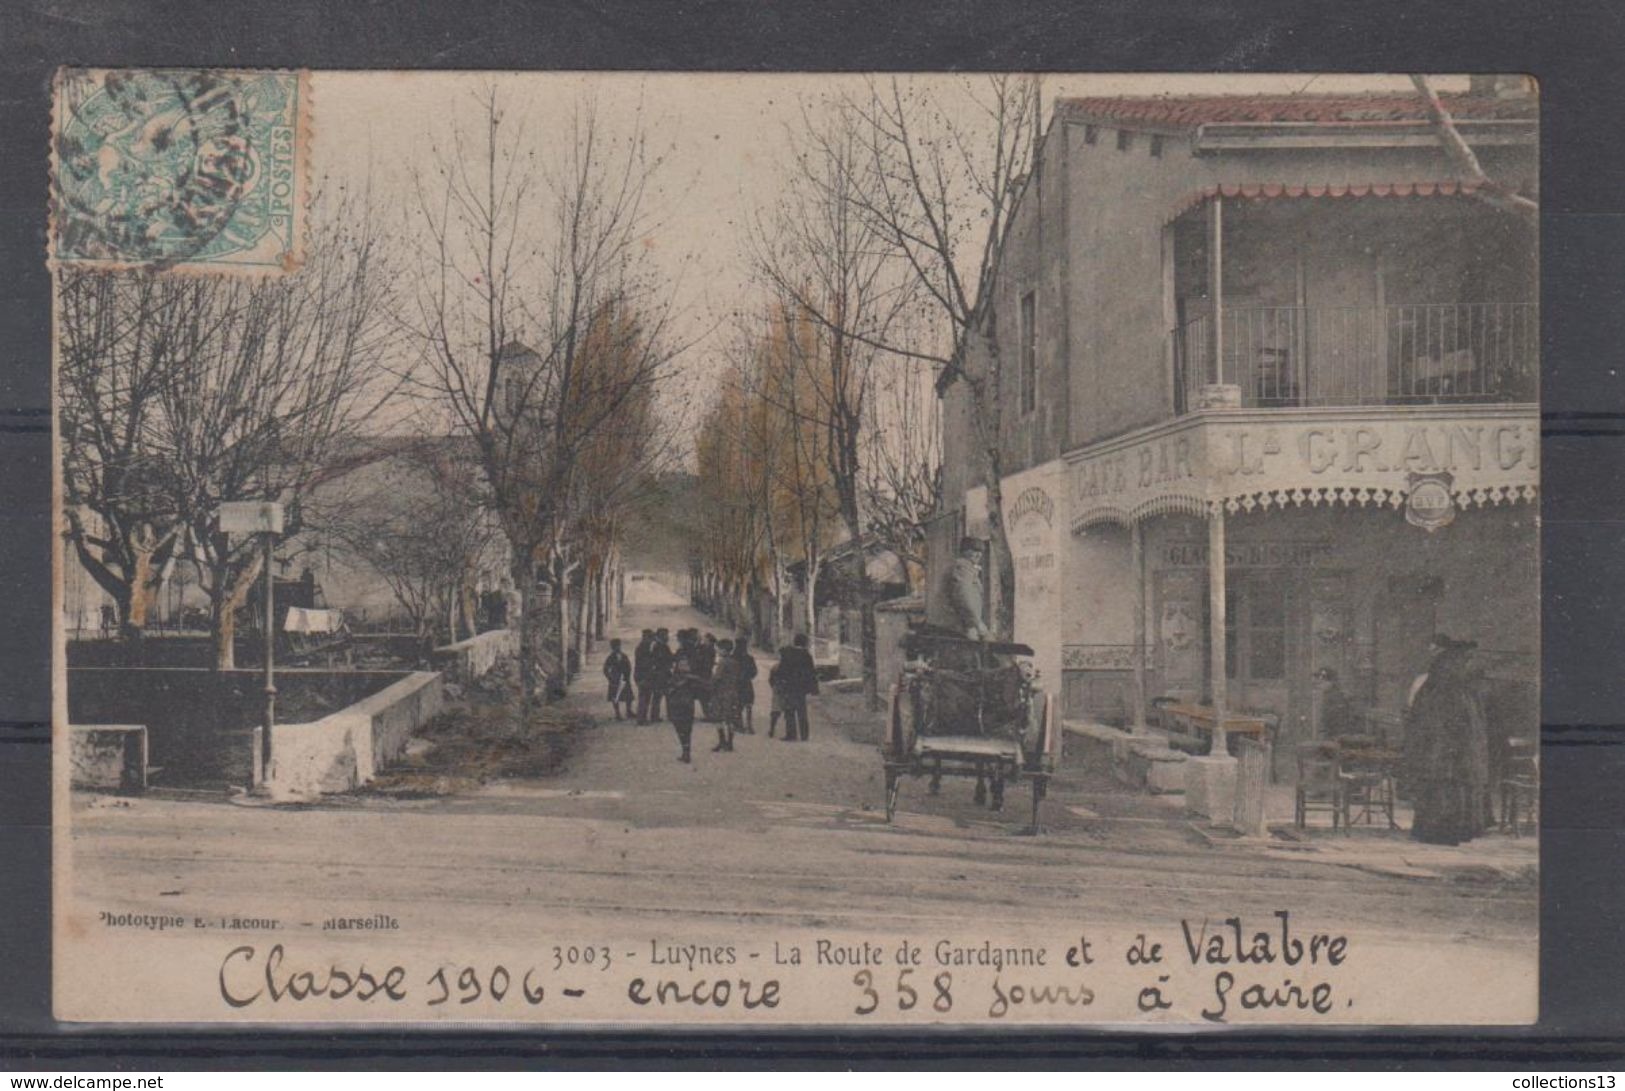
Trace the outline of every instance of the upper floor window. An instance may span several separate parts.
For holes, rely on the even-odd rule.
[[[1117,130],[1116,146],[1119,151],[1126,151],[1131,147],[1132,141],[1132,133],[1127,130]]]
[[[1035,293],[1029,292],[1020,299],[1020,406],[1023,415],[1032,413],[1036,406],[1037,372],[1037,351]]]
[[[1096,143],[1098,138],[1098,126],[1091,124],[1084,125],[1084,143],[1091,145]]]
[[[1160,135],[1154,135],[1150,137],[1149,146],[1149,154],[1153,157],[1159,157],[1162,155],[1163,139]]]

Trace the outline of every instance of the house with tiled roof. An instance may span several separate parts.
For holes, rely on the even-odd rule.
[[[1268,731],[1279,776],[1290,776],[1293,749],[1323,734],[1321,692],[1332,677],[1353,700],[1363,729],[1397,742],[1406,693],[1437,630],[1477,642],[1493,688],[1503,689],[1495,731],[1530,731],[1537,662],[1538,310],[1535,224],[1505,198],[1537,198],[1537,101],[1521,81],[1503,80],[1440,98],[1484,174],[1465,175],[1442,145],[1425,101],[1416,93],[1059,99],[1008,230],[994,288],[1005,516],[1016,564],[1016,640],[1035,646],[1045,681],[1073,723],[1144,732],[1170,704],[1195,709],[1185,726],[1212,737]],[[958,532],[982,533],[986,499],[968,392],[958,383],[944,390],[945,505],[960,514],[932,539],[934,571],[949,563]]]

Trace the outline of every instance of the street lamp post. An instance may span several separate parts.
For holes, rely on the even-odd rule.
[[[272,736],[275,721],[274,644],[275,613],[274,604],[274,540],[284,529],[284,506],[274,500],[226,502],[221,504],[218,513],[218,528],[223,534],[261,535],[263,540],[264,589],[263,636],[264,643],[263,690],[265,701],[259,759],[259,773],[255,787],[263,789],[268,786],[272,774],[273,742]]]
[[[274,625],[275,619],[273,558],[275,533],[267,529],[263,532],[264,600],[263,642],[264,646],[264,714],[261,745],[261,787],[268,785],[272,773],[273,743],[272,737],[275,718],[276,689],[274,675]]]

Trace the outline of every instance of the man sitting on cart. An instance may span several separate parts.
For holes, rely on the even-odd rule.
[[[961,539],[959,554],[946,576],[945,598],[957,631],[968,639],[985,641],[989,635],[984,616],[984,588],[982,572],[982,544],[977,538],[966,536]]]

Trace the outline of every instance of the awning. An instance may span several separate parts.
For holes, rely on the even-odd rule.
[[[1247,183],[1219,184],[1206,187],[1189,195],[1178,203],[1166,219],[1171,221],[1193,208],[1216,197],[1258,200],[1311,197],[1327,198],[1469,196],[1481,188],[1478,182],[1449,180],[1411,182],[1327,184]]]

